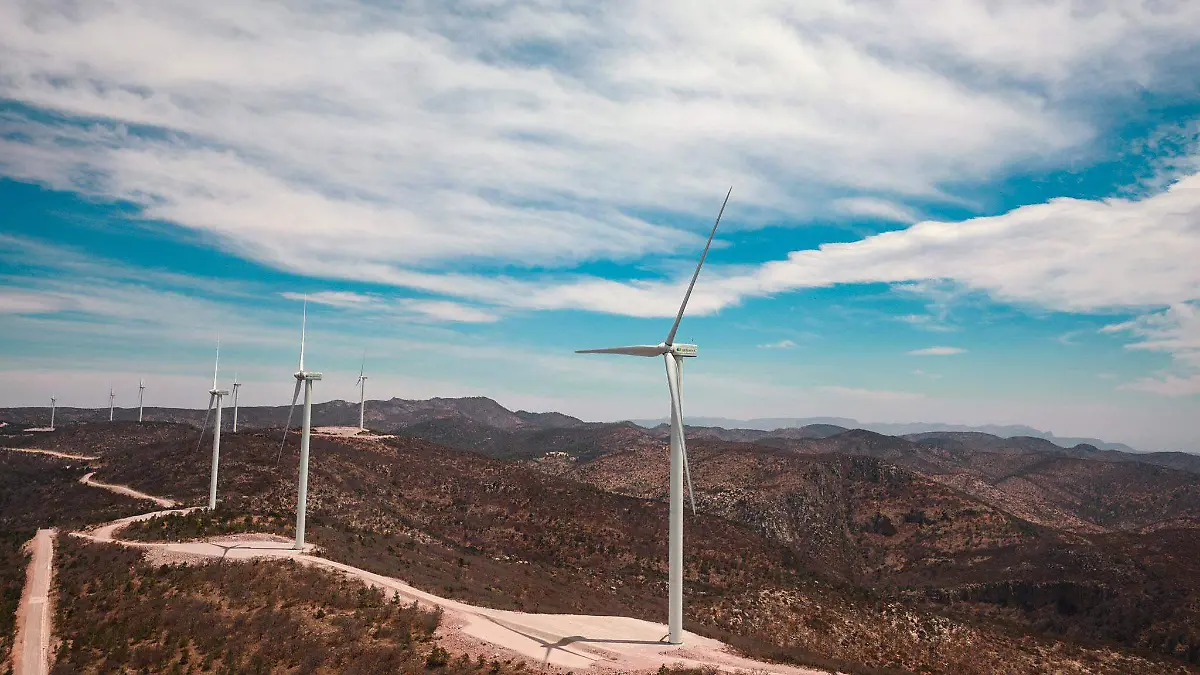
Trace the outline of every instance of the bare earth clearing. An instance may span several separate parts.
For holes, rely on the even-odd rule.
[[[245,535],[179,543],[132,542],[115,538],[119,530],[130,523],[162,515],[192,511],[197,507],[147,513],[119,520],[73,535],[100,542],[113,542],[143,550],[158,562],[210,559],[290,558],[302,563],[331,569],[407,600],[442,609],[445,615],[439,633],[446,638],[495,647],[552,667],[575,670],[589,669],[624,672],[653,672],[664,664],[714,667],[729,672],[746,671],[784,675],[816,675],[820,671],[760,662],[737,656],[726,644],[687,632],[683,646],[665,644],[666,625],[626,617],[546,614],[537,614],[476,607],[423,592],[398,579],[383,576],[314,555],[316,548],[310,545],[302,552],[291,549],[291,542],[272,535]],[[144,499],[150,499],[167,508],[176,505],[171,500],[154,497],[125,487],[94,482],[89,474],[82,479],[85,484]]]

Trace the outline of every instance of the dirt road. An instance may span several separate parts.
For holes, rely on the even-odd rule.
[[[77,460],[82,461],[91,461],[98,460],[100,457],[67,453],[51,450],[28,448],[1,448],[4,450],[15,452],[19,452],[31,454],[38,454],[56,457],[60,458]]]
[[[311,545],[303,552],[292,550],[290,542],[264,536],[258,540],[245,534],[235,538],[214,537],[203,541],[172,543],[129,541],[118,538],[119,530],[129,523],[161,515],[186,512],[193,509],[179,509],[138,515],[109,523],[91,531],[72,534],[97,541],[113,542],[146,550],[156,555],[233,559],[284,558],[333,570],[411,602],[415,600],[428,607],[441,607],[444,613],[440,635],[456,640],[485,645],[544,664],[572,670],[653,672],[663,663],[715,667],[725,671],[783,675],[819,675],[821,671],[758,662],[735,655],[730,648],[718,641],[686,632],[683,646],[672,646],[663,641],[668,631],[665,625],[626,617],[578,615],[534,614],[477,607],[427,593],[401,581],[314,555]]]
[[[156,497],[133,489],[126,486],[107,484],[92,480],[93,472],[87,474],[80,478],[80,482],[87,485],[108,490],[116,493],[135,498],[149,500],[164,508],[172,508],[177,505],[175,501],[167,498]]]
[[[56,531],[52,529],[40,529],[30,543],[31,556],[24,589],[17,613],[16,637],[13,653],[15,675],[43,675],[48,672],[49,644],[52,633],[49,593],[52,576],[53,542]]]

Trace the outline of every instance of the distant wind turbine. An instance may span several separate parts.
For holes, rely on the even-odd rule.
[[[139,383],[138,410],[138,421],[140,424],[143,420],[143,405],[144,391],[146,387],[143,379]]]
[[[115,393],[113,389],[110,384],[110,416],[109,421],[112,422],[114,418],[114,409]]]
[[[56,403],[57,399],[52,394],[51,399],[51,410],[50,423],[49,427],[52,432],[55,427],[55,421]]]
[[[229,394],[229,390],[219,390],[217,383],[219,368],[219,360],[220,340],[218,336],[217,342],[212,389],[209,390],[210,398],[204,422],[201,428],[201,441],[203,436],[209,415],[215,410],[213,433],[212,455],[209,500],[208,508],[213,511],[216,506],[219,463],[220,442],[222,422],[222,400],[224,396]]]
[[[365,350],[364,350],[362,362],[360,366],[360,373],[356,385],[360,390],[360,422],[359,427],[360,431],[365,430],[365,386],[368,376],[364,376],[365,364]]]
[[[286,442],[288,431],[296,403],[303,386],[304,393],[299,468],[295,550],[302,550],[304,545],[310,437],[311,437],[311,410],[313,382],[322,379],[322,373],[306,371],[304,367],[304,354],[306,338],[306,318],[307,296],[305,296],[302,317],[302,330],[298,370],[294,375],[296,382],[295,388],[276,463]]]
[[[647,357],[664,356],[671,406],[670,456],[669,565],[669,643],[681,645],[683,638],[683,504],[682,497],[685,475],[694,514],[695,504],[685,443],[682,404],[682,390],[683,358],[696,357],[698,350],[695,344],[675,344],[674,340],[682,318],[732,190],[732,186],[726,196],[672,326],[664,341],[656,345],[644,345],[579,351],[576,353],[597,353],[629,355]]]
[[[238,380],[238,375],[235,371],[235,377],[232,386],[233,408],[232,433],[237,433],[238,417],[238,394],[241,384]]]

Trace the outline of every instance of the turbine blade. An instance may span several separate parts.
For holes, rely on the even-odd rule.
[[[599,349],[577,350],[576,353],[592,353],[615,354],[629,355],[647,357],[656,357],[666,353],[666,348],[656,345],[638,345],[636,346],[631,346]]]
[[[207,428],[207,421],[213,408],[215,398],[215,394],[210,394],[209,402],[205,417],[201,427],[201,432],[196,445],[196,451],[198,451],[203,440],[206,428]]]
[[[365,351],[364,349],[362,360],[360,367],[360,372],[359,379],[361,382],[365,369]]]
[[[678,365],[675,361],[674,355],[666,354],[665,358],[669,391],[671,399],[672,416],[672,434],[677,435],[684,461],[684,474],[694,516],[696,512],[693,489],[691,484],[684,430],[680,392],[678,386]]]
[[[217,383],[219,368],[220,337],[218,333],[217,340],[216,351],[216,355],[214,365],[213,390],[217,390]]]
[[[287,434],[290,427],[290,423],[300,392],[303,380],[297,379],[293,397],[289,410],[287,421],[284,428],[283,437],[275,462],[277,466],[283,448],[286,443]]]
[[[304,356],[306,336],[306,320],[307,298],[307,294],[304,295],[304,303],[302,313],[302,336],[299,363],[299,372],[304,372]]]
[[[732,190],[732,185],[728,192],[717,217],[707,242],[679,309],[675,320],[665,341],[668,345],[672,344],[699,274],[704,263],[725,207],[727,203]]]

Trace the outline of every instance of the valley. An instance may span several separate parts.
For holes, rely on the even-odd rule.
[[[1195,672],[1200,659],[1199,545],[1200,501],[1195,473],[1133,458],[1088,459],[1021,439],[898,438],[861,430],[797,429],[748,440],[710,430],[688,430],[697,513],[687,517],[686,630],[729,643],[749,657],[845,672],[993,672],[978,656],[981,648],[1015,672]],[[393,437],[313,435],[308,536],[330,560],[403,581],[442,598],[500,610],[621,616],[662,622],[666,597],[664,440],[653,429],[499,411],[472,401],[463,410],[398,426]],[[28,476],[3,504],[5,532],[12,540],[33,537],[29,527],[86,525],[161,507],[79,484],[83,476],[193,506],[207,499],[207,455],[194,428],[184,423],[66,425],[53,433],[10,434],[2,445],[37,447],[75,458],[8,451],[5,465]],[[296,479],[294,431],[277,465],[280,430],[250,429],[223,438],[219,508],[133,524],[122,536],[151,542],[254,533],[292,534]],[[10,578],[21,564],[20,555],[4,565]]]

